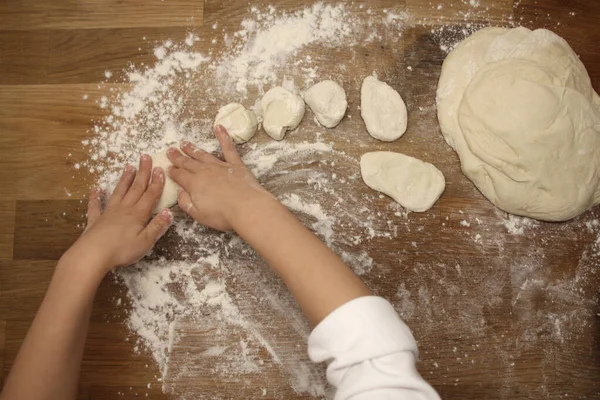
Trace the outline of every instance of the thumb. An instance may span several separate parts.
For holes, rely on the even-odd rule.
[[[181,209],[189,215],[195,210],[195,207],[189,193],[182,189],[179,189],[178,194],[178,204]]]
[[[165,234],[172,224],[173,220],[172,212],[168,209],[163,209],[160,213],[155,216],[141,233],[148,247],[151,247]]]

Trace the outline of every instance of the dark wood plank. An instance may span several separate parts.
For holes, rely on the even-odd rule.
[[[512,17],[514,0],[478,0],[475,7],[468,1],[442,0],[433,1],[411,0],[406,0],[406,11],[410,21],[422,24],[436,26],[445,25],[473,23],[496,24],[505,24]]]
[[[5,348],[6,328],[6,321],[2,320],[0,320],[0,391],[3,386],[5,376],[4,371]]]
[[[48,60],[49,37],[47,32],[40,34],[23,34],[23,32],[0,30],[0,70],[2,71],[0,83],[5,84],[11,83],[16,84],[28,82],[43,82],[48,72]]]
[[[0,205],[0,260],[12,259],[13,247],[13,241],[15,218],[15,212],[16,202],[9,200],[1,200]]]
[[[196,26],[202,25],[203,15],[203,1],[187,0],[155,1],[139,0],[122,1],[118,0],[72,0],[43,2],[32,0],[7,0],[0,3],[0,27],[5,30],[62,29],[78,29],[82,30],[96,28],[135,27]]]

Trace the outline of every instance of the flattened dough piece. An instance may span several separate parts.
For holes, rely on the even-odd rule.
[[[368,186],[391,197],[406,209],[416,212],[423,212],[429,210],[439,198],[445,189],[445,179],[442,173],[433,165],[400,153],[388,152],[371,152],[363,155],[360,162],[362,178]]]
[[[282,140],[288,130],[296,129],[300,123],[305,113],[305,104],[302,98],[290,92],[282,87],[275,87],[268,91],[263,97],[261,101],[261,107],[263,115],[263,127],[267,134],[276,140]]]
[[[165,183],[162,194],[158,202],[153,211],[153,214],[157,214],[165,208],[169,208],[177,204],[177,200],[179,185],[170,178],[167,171],[169,167],[173,165],[167,156],[167,152],[168,148],[167,148],[151,156],[153,168],[156,167],[161,167],[165,173]]]
[[[242,104],[236,103],[231,103],[220,108],[215,119],[214,126],[221,125],[226,128],[233,141],[237,144],[245,143],[253,137],[257,130],[258,124],[256,117],[252,111],[246,109]]]
[[[378,80],[372,76],[367,76],[363,82],[361,92],[361,114],[370,135],[375,138],[382,141],[390,142],[399,138],[406,132],[407,126],[407,111],[406,106],[400,94],[387,84]]]
[[[340,85],[333,81],[329,80],[325,80],[314,85],[305,93],[304,99],[315,115],[319,123],[326,128],[333,128],[339,124],[345,115],[348,105],[345,91]]]

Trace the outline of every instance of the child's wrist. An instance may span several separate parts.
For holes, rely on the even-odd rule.
[[[248,224],[252,224],[256,218],[268,218],[269,210],[281,204],[272,194],[265,190],[262,191],[258,191],[247,197],[244,200],[238,201],[231,214],[229,221],[234,231],[238,233],[245,228]]]
[[[80,243],[76,243],[60,258],[57,268],[61,268],[69,270],[74,273],[79,277],[84,276],[96,281],[101,281],[104,277],[114,266],[111,266],[109,261],[101,254],[103,253],[92,248],[92,249],[86,247]]]

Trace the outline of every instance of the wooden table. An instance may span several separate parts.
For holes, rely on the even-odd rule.
[[[594,0],[481,0],[480,10],[488,10],[466,20],[460,13],[468,2],[449,0],[368,1],[369,8],[406,10],[414,24],[406,28],[399,48],[389,48],[382,42],[354,53],[353,69],[344,85],[357,90],[361,76],[375,70],[404,96],[411,114],[408,134],[385,149],[401,151],[435,163],[446,175],[447,191],[430,214],[409,214],[410,225],[421,227],[394,239],[374,239],[367,248],[377,267],[365,280],[375,292],[391,299],[416,334],[421,350],[420,371],[446,399],[600,398],[600,325],[598,253],[593,244],[599,234],[584,225],[600,214],[597,209],[567,224],[542,224],[525,230],[524,235],[510,235],[500,223],[506,216],[494,209],[461,173],[456,155],[445,145],[435,121],[434,90],[444,56],[430,28],[416,23],[424,18],[437,27],[441,16],[448,25],[468,24],[473,19],[504,26],[512,19],[529,28],[549,27],[565,38],[582,58],[598,91],[600,87],[600,3]],[[207,38],[215,21],[233,33],[249,7],[246,1],[156,0],[4,0],[0,5],[0,283],[0,383],[6,375],[41,300],[59,256],[74,241],[83,222],[84,199],[94,177],[74,173],[73,162],[87,158],[81,144],[94,120],[105,114],[93,101],[81,101],[84,93],[96,100],[108,90],[96,84],[104,79],[104,71],[153,62],[152,43],[166,39],[182,39],[190,29]],[[98,292],[81,374],[80,399],[164,398],[160,385],[155,383],[158,372],[149,353],[134,354],[132,337],[123,324],[127,311],[115,308],[114,299],[124,296],[124,287],[107,278]],[[357,110],[358,93],[350,93],[350,110],[355,118],[341,127],[361,139],[354,143],[338,142],[334,134],[327,137],[355,158],[368,149],[384,149],[383,145],[365,136]],[[220,391],[224,398],[260,398],[260,391],[246,384],[228,386],[206,376],[197,385],[205,392]],[[283,375],[269,385],[281,388],[262,398],[294,398]],[[274,0],[278,9],[298,9],[296,1]],[[404,72],[408,65],[415,70],[412,76]],[[383,213],[389,200],[381,199]],[[482,290],[490,293],[482,302]]]

